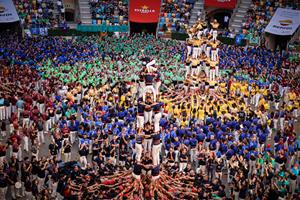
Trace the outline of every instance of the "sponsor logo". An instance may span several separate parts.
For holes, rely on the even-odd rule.
[[[6,9],[5,8],[4,6],[0,4],[0,13],[4,13]]]
[[[142,14],[155,13],[155,10],[154,9],[150,9],[149,6],[144,5],[139,8],[134,9],[134,11]]]
[[[286,20],[279,20],[280,25],[283,26],[288,26],[292,24],[293,22],[294,21],[288,19]]]

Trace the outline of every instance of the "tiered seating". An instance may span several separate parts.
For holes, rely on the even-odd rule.
[[[23,20],[25,27],[29,28],[30,27],[53,27],[59,24],[59,22],[63,19],[63,15],[61,14],[65,11],[64,10],[63,4],[61,0],[53,1],[55,0],[14,0],[15,6],[20,17]],[[55,16],[55,9],[57,9],[58,17]],[[58,4],[56,5],[55,6],[55,1]]]
[[[248,11],[247,14],[247,18],[245,22],[243,24],[243,29],[248,31],[247,32],[251,34],[257,31],[259,35],[260,34],[264,31],[264,29],[268,24],[270,20],[274,14],[277,8],[279,7],[296,8],[294,3],[293,2],[282,0],[278,1],[266,0],[268,1],[253,0],[251,7]]]
[[[195,0],[163,0],[163,2],[161,10],[161,15],[159,25],[159,31],[167,32],[185,32],[185,31],[188,26],[191,10],[193,7]]]
[[[92,16],[92,24],[115,25],[120,25],[127,24],[128,22],[128,0],[91,0],[90,2],[91,8],[90,8]]]

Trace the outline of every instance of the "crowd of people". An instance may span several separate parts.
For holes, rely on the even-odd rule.
[[[297,9],[297,6],[300,6],[294,3],[296,2],[285,0],[275,1],[269,0],[265,1],[261,1],[253,0],[251,6],[251,8],[247,11],[247,15],[246,20],[243,24],[243,29],[247,30],[250,34],[254,34],[256,31],[259,36],[263,33],[265,28],[271,19],[275,12],[277,8],[284,8]]]
[[[167,1],[163,1],[161,9],[161,15],[159,25],[159,31],[167,32],[165,31],[174,32],[185,32],[189,24],[190,14],[191,16],[191,11],[195,2],[194,0],[189,0],[185,1],[181,0],[165,0]]]
[[[104,0],[106,1],[98,0],[90,0],[90,10],[92,15],[93,23],[96,24],[119,25],[126,24],[128,23],[128,0]]]
[[[14,3],[19,16],[25,28],[36,27],[54,27],[59,25],[64,19],[64,13],[65,11],[63,3],[61,0],[54,1],[52,0],[14,0]],[[57,16],[55,16],[55,13],[57,13]],[[56,10],[57,12],[54,11]]]
[[[172,199],[295,199],[299,198],[299,162],[300,139],[295,130],[298,126],[299,96],[299,58],[290,59],[289,54],[283,55],[277,52],[272,52],[262,47],[239,47],[220,44],[216,37],[216,30],[205,29],[205,24],[200,24],[187,44],[171,40],[158,39],[151,35],[139,34],[117,38],[108,36],[102,38],[94,37],[81,37],[69,39],[57,37],[20,38],[14,35],[6,36],[0,39],[1,76],[0,97],[1,140],[0,149],[0,196],[10,196],[14,199],[22,196],[28,199]]]

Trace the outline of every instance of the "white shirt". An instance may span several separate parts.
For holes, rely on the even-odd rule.
[[[224,22],[228,23],[227,22],[229,21],[229,17],[228,16],[224,16]]]

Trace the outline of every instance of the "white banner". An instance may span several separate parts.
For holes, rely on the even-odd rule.
[[[292,35],[296,30],[300,24],[300,10],[296,10],[288,9],[278,8],[275,13],[271,20],[267,26],[265,30],[265,32],[267,32],[278,35]]]
[[[19,21],[19,17],[17,13],[16,9],[12,1],[13,0],[0,0],[0,23],[4,23],[13,22]]]

